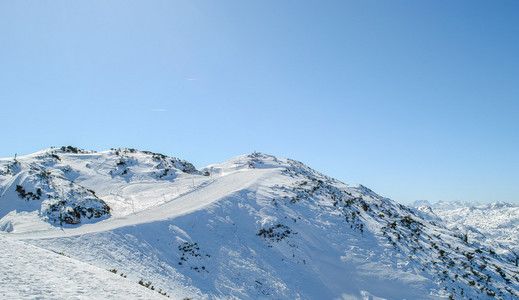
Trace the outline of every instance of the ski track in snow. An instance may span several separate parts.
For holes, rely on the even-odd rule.
[[[264,175],[277,170],[267,169],[259,169],[252,172],[237,172],[225,175],[225,178],[221,177],[207,181],[200,185],[196,188],[165,203],[139,212],[121,217],[115,217],[92,224],[86,224],[76,228],[64,228],[54,227],[50,230],[40,231],[19,233],[13,237],[20,239],[39,239],[64,237],[111,230],[122,227],[163,220],[170,219],[187,214],[200,209],[236,191],[243,189],[261,179]],[[40,226],[36,225],[30,229]],[[38,219],[37,224],[41,223]],[[131,185],[127,187],[131,189]]]

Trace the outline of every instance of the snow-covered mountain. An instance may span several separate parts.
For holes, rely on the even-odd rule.
[[[127,293],[140,293],[138,282],[153,289],[158,297],[205,299],[468,299],[513,299],[519,297],[519,270],[514,253],[496,253],[490,243],[466,238],[462,232],[448,228],[437,216],[401,205],[360,185],[348,185],[324,175],[296,161],[257,153],[242,156],[198,170],[188,162],[158,154],[130,149],[116,149],[97,153],[68,147],[45,150],[28,156],[0,160],[0,223],[2,244],[13,249],[8,256],[0,250],[0,263],[16,267],[21,262],[13,253],[39,260],[53,252],[66,257],[68,262],[81,261],[81,270],[89,266],[106,270],[107,276],[123,273],[125,282],[134,284]],[[44,286],[55,277],[54,272],[47,272],[48,279],[36,281],[30,275],[17,281],[19,288],[0,289],[0,299],[28,295],[23,285]],[[72,284],[67,287],[69,295],[82,295]],[[9,278],[9,270],[0,270],[2,278]],[[63,259],[56,259],[56,263],[68,269]],[[26,252],[21,243],[33,245]]]
[[[432,208],[436,210],[453,210],[461,208],[474,207],[480,205],[478,202],[471,202],[455,200],[451,201],[441,201],[443,200],[438,201],[433,204],[426,200],[418,200],[410,204],[410,206],[415,207],[422,207],[427,206]]]
[[[484,205],[474,202],[470,203],[466,202],[439,202],[432,204],[428,202],[419,201],[411,205],[423,211],[429,210],[444,221],[450,229],[458,231],[466,234],[468,239],[487,243],[491,245],[502,253],[513,251],[519,255],[519,205],[502,202],[496,202]]]

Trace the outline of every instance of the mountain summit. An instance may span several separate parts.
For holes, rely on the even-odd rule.
[[[0,227],[4,232],[0,237],[29,244],[68,256],[72,259],[125,274],[126,280],[136,282],[174,298],[227,299],[511,299],[519,297],[519,270],[516,256],[511,253],[497,253],[483,241],[469,239],[465,233],[448,228],[438,217],[425,211],[404,206],[384,197],[361,185],[348,185],[320,173],[297,161],[256,153],[240,156],[221,164],[211,165],[198,170],[189,162],[155,153],[130,149],[117,149],[101,152],[84,151],[70,146],[45,150],[28,156],[0,160]],[[2,265],[8,259],[0,254]]]

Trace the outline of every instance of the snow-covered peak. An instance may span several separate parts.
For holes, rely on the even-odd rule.
[[[205,174],[217,175],[228,174],[234,172],[241,171],[245,171],[250,169],[254,169],[279,168],[286,166],[287,164],[285,159],[278,159],[277,157],[263,153],[253,152],[254,153],[242,155],[232,158],[227,161],[223,163],[215,164],[210,165],[199,170]]]
[[[446,209],[450,209],[469,208],[474,207],[480,205],[480,204],[474,201],[475,202],[461,201],[462,200],[444,201],[441,200],[431,205],[433,208]]]
[[[440,200],[436,202],[432,203],[430,201],[426,200],[417,200],[408,205],[414,207],[428,206],[434,209],[448,209],[453,210],[451,209],[467,208],[474,207],[480,205],[478,202],[472,202],[456,200],[450,201],[446,201]]]
[[[181,297],[206,299],[223,298],[255,299],[264,298],[303,299],[388,299],[495,298],[506,299],[519,297],[518,256],[511,252],[496,253],[491,244],[473,238],[464,231],[448,227],[431,210],[406,207],[380,195],[362,185],[348,185],[318,172],[298,161],[257,153],[244,155],[195,171],[188,162],[134,149],[116,149],[100,152],[83,152],[72,148],[53,150],[36,155],[0,161],[0,187],[6,192],[0,199],[0,209],[7,203],[35,205],[38,210],[55,200],[52,195],[62,198],[69,194],[65,186],[77,192],[73,198],[80,202],[82,188],[93,193],[110,208],[110,214],[90,223],[58,226],[49,219],[42,227],[41,213],[31,214],[30,208],[20,212],[12,210],[0,218],[0,227],[12,237],[108,269],[114,268],[122,271],[135,281],[144,278],[161,287],[183,292]],[[38,194],[40,172],[51,180]],[[62,203],[65,212],[73,204]],[[17,192],[17,184],[23,187],[23,193]]]
[[[426,206],[431,207],[432,205],[429,201],[425,200],[417,200],[413,202],[408,205],[414,207],[419,207]]]
[[[217,164],[213,164],[199,170],[204,174],[219,175],[256,169],[272,169],[289,170],[296,173],[314,176],[327,180],[332,180],[332,179],[314,170],[302,163],[298,161],[286,158],[281,158],[268,154],[257,152],[253,152],[253,153],[241,155],[230,159],[223,163]]]
[[[513,209],[519,207],[519,205],[511,203],[509,203],[501,201],[496,201],[498,202],[493,202],[493,203],[482,206],[481,205],[481,209],[485,209],[485,207],[489,209],[495,210],[506,209]]]

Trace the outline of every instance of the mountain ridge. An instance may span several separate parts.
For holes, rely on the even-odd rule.
[[[284,298],[303,299],[326,298],[359,299],[416,299],[471,298],[508,299],[519,295],[518,269],[511,253],[498,255],[483,241],[468,241],[462,233],[448,228],[446,224],[429,213],[399,204],[361,185],[348,185],[318,172],[299,162],[255,152],[197,170],[181,160],[176,164],[166,156],[129,149],[116,149],[98,153],[83,153],[73,146],[71,152],[48,153],[60,156],[60,162],[47,163],[48,157],[29,156],[17,158],[24,164],[62,175],[64,167],[68,165],[76,183],[94,191],[110,208],[110,217],[86,224],[59,224],[50,219],[44,220],[32,212],[0,214],[0,228],[10,228],[8,236],[103,267],[121,270],[136,281],[145,277],[174,297],[219,298]],[[26,201],[12,195],[0,198],[0,202]],[[0,185],[4,188],[10,174],[0,175]],[[0,167],[6,171],[11,160],[2,159]]]

